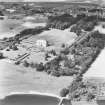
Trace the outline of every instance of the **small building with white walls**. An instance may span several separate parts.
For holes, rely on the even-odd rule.
[[[48,42],[46,40],[40,39],[36,41],[36,46],[39,47],[46,48],[48,44]]]

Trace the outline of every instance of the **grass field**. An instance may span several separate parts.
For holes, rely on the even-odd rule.
[[[63,88],[69,86],[67,85],[71,83],[69,82],[72,82],[72,77],[59,77],[59,78],[51,76],[43,72],[36,72],[36,70],[35,69],[27,68],[26,68],[22,66],[17,66],[11,63],[4,61],[6,60],[1,60],[0,63],[0,95],[1,97],[10,93],[11,92],[25,92],[34,91],[46,93],[50,93],[54,94],[59,95],[59,91]]]

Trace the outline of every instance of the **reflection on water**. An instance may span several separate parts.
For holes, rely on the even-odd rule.
[[[50,96],[39,95],[25,94],[18,94],[16,95],[12,95],[8,96],[2,100],[0,100],[0,105],[58,105],[58,104],[60,100],[58,98]]]

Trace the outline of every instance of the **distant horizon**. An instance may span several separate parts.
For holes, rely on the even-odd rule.
[[[3,0],[0,0],[0,2],[50,2],[48,3],[53,2],[65,2],[69,3],[67,2],[74,3],[93,3],[91,2],[87,2],[83,1],[85,2],[80,1],[76,1],[70,0],[72,1],[66,0],[55,0],[57,1],[53,0],[42,0],[44,1],[40,0],[39,1],[35,0],[37,1],[31,0],[14,0],[16,1],[10,0],[5,0],[7,1]]]
[[[84,2],[91,3],[91,1],[95,1],[93,0],[0,0],[0,2],[82,2],[80,3]],[[97,1],[99,0],[94,0]]]
[[[70,3],[83,3],[92,4],[105,5],[105,1],[103,0],[0,0],[0,2],[34,2],[41,3],[42,1],[42,3],[46,2],[51,3],[52,2],[53,3],[57,2],[61,3],[59,2]]]
[[[0,0],[0,2],[66,2],[66,0]]]

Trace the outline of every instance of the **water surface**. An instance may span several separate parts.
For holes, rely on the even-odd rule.
[[[29,94],[16,94],[8,96],[1,100],[0,101],[0,105],[58,105],[58,104],[60,100],[58,98],[50,96],[39,95]]]

